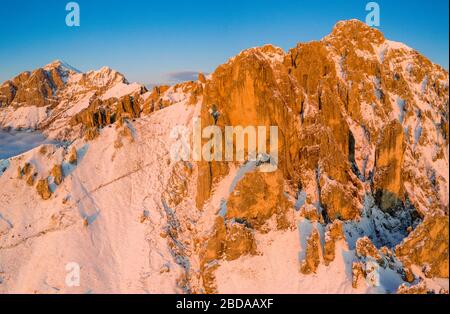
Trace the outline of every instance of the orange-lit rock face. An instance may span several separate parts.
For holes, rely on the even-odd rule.
[[[423,216],[436,210],[448,211],[448,199],[444,195],[448,187],[448,177],[445,173],[448,153],[443,147],[448,143],[448,73],[405,45],[386,40],[382,33],[357,21],[348,21],[337,24],[330,35],[319,41],[300,44],[286,53],[270,45],[246,50],[219,67],[204,83],[201,117],[202,125],[233,126],[277,125],[279,129],[279,170],[273,174],[247,173],[228,198],[226,219],[241,219],[257,230],[270,217],[280,218],[292,209],[283,195],[283,181],[294,189],[298,188],[305,192],[305,200],[301,211],[302,217],[325,223],[337,222],[328,228],[323,257],[326,266],[335,259],[335,242],[344,237],[340,221],[359,220],[367,194],[375,199],[376,206],[389,215],[406,210],[407,205],[415,209]],[[229,173],[230,164],[223,162],[202,162],[198,163],[197,207],[201,209],[210,196],[215,183]],[[448,244],[444,236],[437,254],[429,254],[425,248],[415,253],[417,263],[423,263],[428,255],[436,275],[446,277],[444,251]],[[316,237],[314,232],[308,240],[308,257],[301,268],[304,273],[315,272],[318,264]],[[378,250],[367,237],[357,241],[357,252],[363,256],[369,256],[381,263],[385,263]],[[418,241],[416,232],[410,234],[406,243]],[[364,270],[355,268],[356,278],[363,276]],[[425,157],[433,150],[433,159]],[[409,245],[404,244],[403,253]]]
[[[55,68],[50,71],[46,71],[43,69],[39,69],[32,72],[25,72],[19,75],[11,81],[8,81],[3,84],[0,90],[0,106],[7,106],[14,102],[15,105],[25,104],[39,107],[56,103],[55,95],[55,91],[63,86],[61,75]]]
[[[410,286],[409,287],[404,284],[402,286],[401,285],[397,291],[398,294],[428,294],[428,290],[424,282],[423,281],[416,285]]]
[[[44,200],[48,200],[51,196],[52,194],[49,188],[48,182],[46,178],[38,181],[36,188],[38,193],[42,198]]]
[[[305,258],[302,262],[300,267],[300,271],[304,274],[308,274],[315,273],[320,263],[320,248],[321,250],[319,235],[317,229],[313,229],[313,230],[307,241],[306,253]]]
[[[150,113],[156,110],[158,110],[163,108],[168,104],[164,104],[164,102],[161,98],[164,92],[166,92],[169,88],[169,86],[165,85],[161,85],[163,86],[155,86],[147,100],[145,102],[143,106],[144,113]]]
[[[359,238],[356,244],[356,252],[357,256],[364,258],[370,257],[376,259],[374,260],[378,260],[382,259],[377,249],[373,244],[367,237]]]
[[[207,293],[214,293],[216,290],[214,279],[214,270],[216,269],[218,260],[222,258],[231,261],[236,259],[244,255],[256,253],[256,244],[252,230],[243,224],[230,221],[226,222],[221,216],[216,219],[213,229],[213,232],[203,246],[200,254],[201,262],[200,269],[202,274],[203,286]]]
[[[285,53],[281,49],[270,46],[248,49],[218,68],[206,83],[203,94],[202,125],[278,125],[280,132],[279,151],[281,168],[285,179],[294,182],[302,181],[303,185],[315,186],[322,192],[317,195],[330,220],[337,218],[352,219],[357,217],[361,208],[363,194],[373,192],[366,183],[374,176],[373,188],[378,192],[378,202],[383,209],[389,209],[404,199],[403,175],[412,160],[404,161],[405,154],[409,154],[408,143],[415,142],[412,128],[421,121],[430,120],[433,114],[419,113],[421,102],[433,100],[438,120],[444,120],[436,130],[444,134],[447,118],[443,115],[449,87],[442,82],[449,76],[445,71],[429,62],[417,53],[400,44],[386,41],[381,33],[356,20],[337,24],[332,33],[321,41],[301,44]],[[201,178],[199,184],[200,198],[196,204],[200,207],[208,196],[213,180],[227,172],[226,166],[220,166],[215,163],[202,163],[201,167],[211,178]],[[425,77],[424,71],[428,73],[429,79],[428,85],[436,86],[419,94],[414,89]],[[446,135],[436,141],[432,145],[439,146],[448,140]],[[209,111],[212,107],[220,114],[214,120]],[[305,173],[316,173],[318,178]]]
[[[444,215],[434,214],[426,217],[423,223],[416,228],[407,239],[404,240],[396,249],[396,253],[400,258],[408,263],[412,263],[416,265],[428,268],[425,272],[427,276],[448,278],[449,258],[448,243],[449,245],[449,222],[448,215]]]
[[[155,86],[152,90],[150,94],[145,100],[142,105],[143,109],[143,113],[148,114],[157,111],[173,104],[174,100],[169,96],[171,92],[177,92],[181,94],[185,94],[190,96],[188,100],[189,104],[193,105],[197,103],[198,99],[202,92],[202,85],[200,81],[195,82],[193,81],[173,85],[172,87],[167,85]]]
[[[403,200],[403,193],[402,170],[405,146],[405,142],[404,131],[401,125],[398,121],[394,120],[382,130],[376,151],[375,161],[376,165],[376,170],[374,180],[374,187],[378,204],[383,211],[394,207]]]
[[[343,239],[344,237],[342,222],[338,220],[335,220],[335,221],[327,226],[327,229],[325,234],[324,253],[324,259],[325,265],[327,265],[335,259],[335,247],[336,241]]]
[[[280,171],[269,173],[253,172],[247,174],[237,185],[234,191],[230,196],[227,203],[227,208],[226,219],[236,219],[244,221],[254,228],[259,228],[269,219],[274,215],[276,215],[279,228],[282,229],[286,227],[286,220],[285,216],[288,204],[283,192],[283,177]]]

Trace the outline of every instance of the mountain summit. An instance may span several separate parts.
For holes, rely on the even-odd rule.
[[[46,70],[51,70],[52,68],[63,69],[67,71],[73,71],[71,72],[81,73],[81,71],[73,67],[67,63],[63,61],[59,60],[55,60],[43,67]]]

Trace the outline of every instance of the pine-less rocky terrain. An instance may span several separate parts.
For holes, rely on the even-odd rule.
[[[55,142],[37,147],[23,154],[1,161],[0,178],[0,293],[337,293],[448,293],[448,146],[448,72],[404,44],[385,39],[382,33],[356,20],[338,22],[330,34],[319,41],[299,44],[287,52],[270,45],[245,50],[207,76],[200,74],[197,81],[155,87],[150,91],[140,84],[130,84],[122,74],[108,68],[82,73],[62,62],[56,61],[32,72],[25,72],[0,85],[0,125],[4,128],[36,129]],[[260,172],[258,162],[173,161],[169,151],[176,140],[170,133],[179,125],[191,127],[195,117],[200,117],[202,126],[279,126],[279,162],[277,172]],[[80,286],[66,286],[66,264],[76,262],[81,266]]]

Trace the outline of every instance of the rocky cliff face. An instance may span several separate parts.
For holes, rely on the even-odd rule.
[[[320,41],[297,45],[287,53],[276,47],[268,46],[246,50],[217,69],[205,85],[201,120],[222,127],[229,125],[278,125],[280,132],[280,170],[285,181],[302,199],[298,209],[308,218],[315,217],[325,225],[335,221],[360,221],[366,198],[373,198],[377,207],[388,216],[410,211],[416,219],[426,219],[432,212],[448,216],[448,133],[448,73],[410,48],[398,43],[386,40],[380,32],[357,21],[338,22],[330,35]],[[251,224],[255,217],[262,219],[287,210],[283,206],[285,195],[274,187],[259,195],[254,189],[264,188],[264,183],[259,182],[253,173],[248,173],[241,181],[249,184],[239,189],[237,198],[231,194],[228,204],[228,213]],[[437,244],[431,238],[419,237],[418,232],[407,237],[407,230],[416,227],[412,218],[411,225],[402,227],[405,241],[399,244],[398,252],[407,251],[412,242],[419,243],[414,257],[422,256],[421,261],[415,260],[416,265],[425,265],[426,257],[441,255],[432,259],[444,268],[448,259],[448,245],[432,253],[428,248]],[[198,184],[197,206],[201,208],[204,201],[209,198],[215,182],[229,173],[226,165],[204,162],[199,165],[201,173]],[[313,272],[317,267],[318,255],[314,255],[317,234],[313,232],[307,241],[306,258],[302,265],[302,272]],[[442,230],[433,226],[444,244],[449,225],[443,217]],[[272,192],[277,194],[274,205],[266,199]],[[449,276],[436,268],[442,267],[434,265],[433,270],[445,277]],[[210,113],[212,107],[219,113],[216,120]],[[387,238],[390,234],[380,234]]]
[[[64,88],[65,81],[74,70],[67,68],[61,61],[56,61],[43,68],[38,69],[31,72],[27,71],[20,74],[14,78],[3,83],[0,89],[0,107],[13,106],[21,106],[21,105],[42,107],[54,104],[57,102],[56,95],[60,89]]]
[[[157,87],[148,92],[140,85],[129,84],[121,74],[107,68],[82,74],[59,64],[49,65],[33,74],[25,73],[3,84],[0,90],[0,123],[17,127],[18,113],[28,107],[48,109],[35,125],[54,138],[75,140],[71,147],[53,148],[47,159],[28,153],[12,160],[0,180],[10,187],[0,199],[0,204],[12,204],[18,209],[14,215],[8,210],[3,217],[24,215],[29,201],[11,200],[18,189],[28,189],[22,177],[36,173],[37,185],[30,198],[38,198],[38,212],[45,213],[50,204],[64,204],[64,213],[44,214],[54,220],[63,215],[53,229],[67,235],[74,232],[70,225],[81,219],[88,235],[97,238],[113,257],[106,270],[87,280],[101,291],[147,291],[208,292],[381,292],[448,291],[448,73],[408,46],[385,39],[381,32],[355,20],[338,22],[329,35],[319,41],[299,44],[287,52],[269,45],[246,50],[218,67],[210,76],[199,75],[198,81]],[[195,116],[200,118],[202,126],[218,126],[224,135],[226,126],[278,126],[278,170],[268,173],[260,172],[260,163],[213,161],[174,161],[169,158],[170,146],[175,140],[171,133],[176,125],[191,127]],[[144,254],[135,257],[142,269],[121,269],[130,253],[125,246],[110,244],[120,222],[133,229],[122,232],[139,239],[133,248]],[[20,242],[10,237],[17,231],[5,224],[0,248],[8,261],[20,254]],[[6,262],[9,290],[19,289],[23,283],[13,275],[19,270]],[[128,280],[113,287],[96,281],[118,279],[108,271],[115,271]],[[28,236],[27,241],[43,244],[50,240]],[[90,256],[96,250],[83,247],[83,254]],[[70,247],[67,256],[76,256],[76,249]],[[49,230],[39,225],[33,234]],[[128,221],[134,214],[140,225]],[[156,283],[166,283],[159,291]],[[91,179],[93,168],[98,175]],[[106,231],[107,239],[99,234]]]

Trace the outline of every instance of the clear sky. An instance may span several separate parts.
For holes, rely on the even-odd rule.
[[[211,72],[219,65],[245,48],[271,43],[287,50],[299,42],[318,40],[330,32],[334,24],[339,20],[355,18],[365,21],[365,6],[369,1],[357,0],[165,0],[79,0],[81,18],[79,27],[67,27],[65,23],[66,13],[65,8],[67,0],[1,0],[0,13],[0,81],[4,81],[25,70],[30,70],[44,65],[55,59],[60,59],[84,71],[107,65],[125,74],[129,81],[137,81],[145,84],[167,82],[188,79],[196,71]],[[435,62],[448,69],[449,39],[449,0],[378,0],[381,10],[381,24],[379,28],[389,39],[403,42],[416,49]]]

